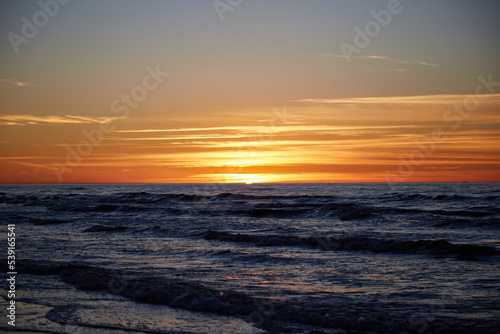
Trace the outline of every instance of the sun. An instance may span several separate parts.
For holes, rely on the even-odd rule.
[[[224,174],[224,175],[229,183],[243,183],[247,185],[250,185],[254,183],[268,182],[270,178],[264,175],[256,174]]]

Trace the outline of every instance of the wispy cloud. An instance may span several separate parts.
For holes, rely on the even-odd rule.
[[[405,68],[398,68],[394,69],[370,69],[367,71],[372,72],[406,72],[410,70],[411,69]]]
[[[21,81],[10,79],[0,79],[0,83],[4,83],[10,85],[21,87],[24,87],[32,85],[29,82]]]
[[[54,116],[56,115],[48,116],[22,115],[0,115],[0,125],[9,125],[24,126],[28,125],[51,124],[73,124],[96,123],[100,123],[117,119],[120,119],[117,117],[101,117],[79,116],[66,115],[64,116]]]
[[[225,127],[217,127],[195,128],[183,128],[155,129],[151,129],[129,130],[118,130],[115,132],[134,133],[143,133],[166,132],[187,132],[208,131],[231,130],[238,130],[242,128],[238,126],[227,126]]]
[[[379,104],[383,103],[398,104],[451,104],[461,102],[470,95],[448,95],[444,94],[442,95],[432,95],[410,96],[377,97],[347,98],[325,99],[303,99],[292,101],[295,102],[321,104]],[[489,94],[488,98],[499,98],[500,94]]]
[[[348,57],[344,55],[332,54],[320,54],[320,56],[329,57],[340,58],[344,59],[347,58],[361,60],[367,60],[380,61],[396,63],[410,65],[414,64],[418,65],[434,67],[440,66],[438,64],[424,61],[414,60],[405,60],[393,58],[382,56],[350,56]]]

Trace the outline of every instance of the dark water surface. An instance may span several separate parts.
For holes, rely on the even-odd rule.
[[[497,333],[500,325],[500,184],[475,183],[433,184],[400,184],[391,189],[385,184],[346,184],[106,185],[22,185],[0,187],[0,210],[4,225],[16,223],[17,272],[17,330],[63,333],[315,333],[342,333],[349,331],[366,333]],[[5,283],[0,292],[3,306],[8,301]],[[10,330],[4,315],[0,329]]]

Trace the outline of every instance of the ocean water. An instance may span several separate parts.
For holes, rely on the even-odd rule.
[[[16,225],[16,331],[51,333],[433,333],[498,333],[500,328],[500,186],[494,183],[451,183],[399,184],[390,188],[385,184],[331,184],[261,184],[48,185],[4,185],[0,187],[0,212],[4,226],[3,240],[7,239],[7,223]],[[12,331],[6,320],[7,286],[5,279],[0,289],[3,314],[0,330]],[[8,272],[4,259],[1,270]]]

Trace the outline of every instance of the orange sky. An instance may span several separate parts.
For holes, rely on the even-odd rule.
[[[384,10],[387,1],[341,2],[265,1],[246,2],[221,18],[210,4],[196,1],[150,1],[146,6],[129,0],[100,2],[91,0],[66,4],[32,37],[14,47],[8,37],[0,41],[0,183],[160,183],[255,182],[393,182],[500,181],[500,48],[493,27],[498,24],[495,4],[432,5],[424,2],[404,4],[404,10],[348,60],[339,45],[343,42],[355,45],[355,29],[374,19],[369,12]],[[20,1],[1,4],[1,33],[23,35],[23,16],[30,18],[40,9],[36,2]]]
[[[105,134],[100,126],[101,118],[77,119],[71,116],[57,117],[37,117],[25,115],[17,118],[1,116],[3,155],[1,159],[2,183],[65,182],[69,183],[118,182],[318,182],[453,181],[500,181],[500,135],[498,131],[500,98],[499,94],[481,96],[480,106],[474,111],[453,111],[452,105],[459,105],[469,96],[428,96],[393,98],[291,101],[289,106],[279,109],[247,111],[248,117],[235,117],[236,112],[219,113],[205,119],[142,120],[132,115],[125,119],[113,118],[108,125],[115,130]]]

